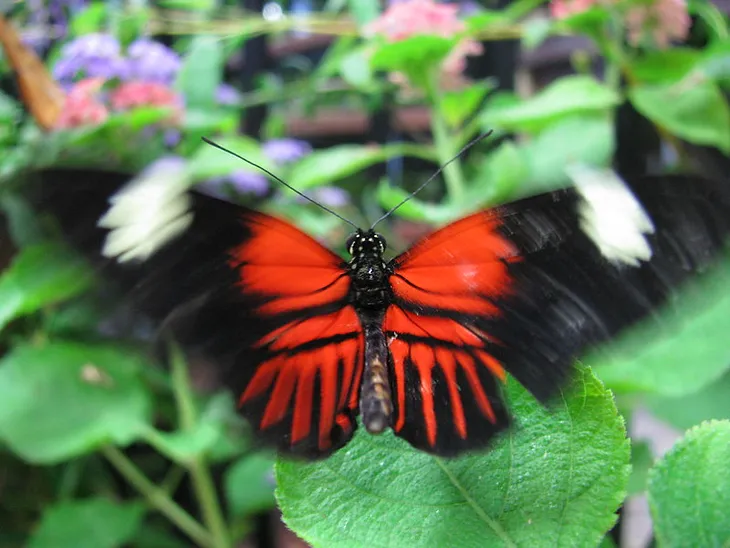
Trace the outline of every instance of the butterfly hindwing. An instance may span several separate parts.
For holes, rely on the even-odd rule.
[[[393,431],[418,448],[445,456],[487,444],[494,434],[509,424],[501,393],[501,383],[507,371],[539,399],[546,402],[559,388],[582,350],[602,342],[638,320],[651,314],[671,296],[673,288],[708,265],[721,249],[730,230],[728,189],[696,177],[646,177],[632,182],[629,189],[650,221],[632,234],[622,234],[619,243],[636,240],[627,250],[609,247],[613,231],[624,230],[630,221],[623,218],[626,204],[617,199],[616,219],[609,219],[608,243],[600,241],[595,231],[603,227],[592,217],[585,195],[573,188],[533,197],[466,217],[428,236],[391,262],[393,300],[383,320],[391,354],[390,377],[395,407]]]
[[[347,300],[350,284],[342,259],[285,221],[196,193],[190,193],[191,225],[142,260],[120,261],[101,255],[111,233],[96,226],[109,207],[109,201],[129,179],[126,175],[99,172],[58,170],[43,173],[39,203],[61,223],[63,233],[100,268],[105,277],[112,279],[139,311],[170,328],[181,345],[215,364],[260,439],[286,453],[315,457],[327,455],[347,442],[354,432],[363,352],[363,334],[356,312]]]

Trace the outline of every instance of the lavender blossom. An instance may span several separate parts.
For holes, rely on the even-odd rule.
[[[221,105],[227,106],[234,105],[239,105],[241,98],[239,91],[234,87],[229,84],[223,83],[216,89],[216,102]]]
[[[340,207],[344,207],[350,203],[350,196],[348,192],[342,188],[331,186],[323,186],[312,190],[306,193],[310,198],[326,206],[335,208]],[[306,203],[306,200],[300,196],[298,196],[295,201],[302,203]]]
[[[311,145],[305,141],[293,139],[276,139],[265,142],[262,146],[263,153],[274,162],[278,164],[284,164],[296,161],[310,153],[312,149]]]
[[[102,77],[107,79],[116,78],[126,78],[126,63],[121,54],[119,42],[111,34],[95,33],[82,36],[70,42],[63,47],[60,57],[53,69],[53,76],[62,84],[67,84],[80,77]]]
[[[172,85],[181,67],[181,60],[179,55],[165,45],[148,38],[141,38],[131,43],[127,50],[127,77],[130,79]]]
[[[198,188],[207,193],[222,199],[229,199],[232,193],[239,195],[252,195],[260,197],[265,196],[269,189],[269,183],[265,176],[259,173],[243,170],[236,170],[226,175],[213,177],[199,184]]]

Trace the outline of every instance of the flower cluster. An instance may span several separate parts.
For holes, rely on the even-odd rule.
[[[405,0],[392,4],[376,19],[364,28],[365,36],[380,35],[390,42],[397,42],[416,35],[432,35],[448,38],[453,37],[466,30],[464,22],[458,18],[459,6],[455,4],[439,4],[431,0]],[[462,39],[445,60],[442,66],[442,71],[448,75],[459,75],[465,69],[465,57],[472,55],[478,55],[482,53],[483,49],[480,43],[472,39]]]
[[[625,24],[627,29],[629,42],[633,45],[639,45],[646,35],[650,36],[658,48],[667,48],[673,40],[686,40],[691,24],[691,20],[688,12],[686,0],[648,0],[630,6],[625,15]],[[607,6],[611,4],[616,4],[618,0],[551,0],[551,13],[553,17],[560,19],[586,11],[595,5]]]
[[[171,86],[179,70],[181,62],[177,54],[165,46],[146,38],[139,39],[130,45],[125,55],[117,39],[109,34],[95,33],[79,37],[64,46],[53,71],[54,77],[68,91],[62,115],[57,123],[57,128],[68,128],[102,123],[112,111],[120,112],[146,106],[157,107],[170,107],[171,113],[164,124],[169,127],[177,127],[182,122],[183,106],[182,98],[172,90]]]

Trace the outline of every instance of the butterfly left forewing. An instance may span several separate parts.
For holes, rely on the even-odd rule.
[[[243,415],[249,420],[258,438],[286,453],[315,457],[325,456],[347,442],[354,432],[364,345],[361,324],[347,299],[350,283],[341,259],[293,226],[274,217],[192,192],[182,192],[186,208],[181,208],[174,193],[156,201],[175,211],[153,211],[157,190],[145,188],[140,202],[134,197],[139,188],[130,185],[126,175],[86,170],[55,170],[41,173],[40,190],[34,194],[41,210],[53,214],[67,239],[98,266],[104,279],[111,280],[137,310],[166,326],[185,348],[206,359],[221,373],[222,380],[231,388]],[[146,230],[144,222],[157,223]]]

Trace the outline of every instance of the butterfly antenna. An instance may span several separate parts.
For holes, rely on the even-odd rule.
[[[468,143],[452,158],[443,165],[415,190],[395,206],[388,211],[372,224],[371,230],[375,228],[375,226],[388,217],[412,198],[424,188],[444,170],[449,165],[454,161],[462,156],[469,149],[493,133],[493,130],[483,133],[476,137]]]
[[[314,204],[355,228],[357,230],[359,227],[355,224],[321,203],[306,195],[294,188],[272,172],[261,166],[209,139],[203,136],[202,140],[208,144],[225,152],[245,162],[261,171],[279,183],[283,185],[301,197]]]

